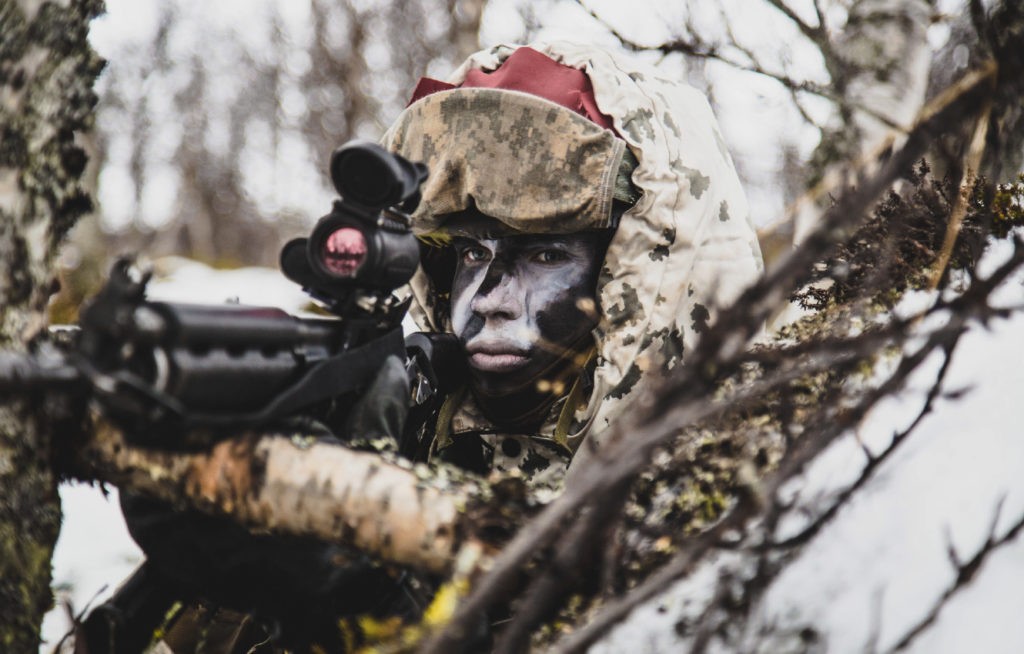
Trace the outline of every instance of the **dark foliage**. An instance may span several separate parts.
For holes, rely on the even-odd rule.
[[[901,192],[890,190],[853,237],[839,245],[831,256],[815,266],[811,284],[796,293],[793,298],[804,308],[817,311],[829,307],[864,300],[875,303],[882,308],[889,308],[905,291],[926,288],[931,277],[930,270],[939,256],[957,196],[956,184],[947,177],[940,180],[934,178],[926,161],[920,160],[909,175],[906,186]],[[947,267],[939,282],[947,284],[952,274],[972,269],[981,255],[989,238],[1005,238],[1012,228],[1024,226],[1024,179],[1012,184],[997,185],[984,178],[978,178],[966,197],[966,212]]]

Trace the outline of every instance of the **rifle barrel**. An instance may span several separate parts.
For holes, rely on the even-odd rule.
[[[65,390],[80,384],[85,380],[79,370],[69,362],[63,354],[53,351],[38,354],[10,351],[0,351],[0,396],[25,393],[33,391],[49,389]]]

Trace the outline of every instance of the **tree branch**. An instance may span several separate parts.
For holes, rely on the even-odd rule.
[[[929,627],[934,624],[942,610],[952,597],[967,587],[976,576],[986,559],[996,550],[1014,540],[1024,529],[1024,514],[1016,521],[1002,537],[996,538],[995,534],[1002,505],[1001,500],[995,512],[988,536],[980,548],[968,561],[955,565],[956,577],[953,583],[938,599],[923,619],[907,632],[905,636],[889,651],[894,652],[904,651]]]
[[[847,112],[860,112],[895,130],[904,131],[906,126],[895,123],[892,119],[869,106],[852,100],[828,85],[819,84],[810,80],[799,80],[783,72],[772,71],[760,64],[750,50],[740,45],[730,32],[731,46],[740,51],[749,59],[749,64],[722,53],[721,46],[704,41],[694,30],[689,30],[688,38],[679,37],[655,46],[645,45],[627,37],[617,28],[602,18],[592,9],[586,6],[582,0],[575,0],[582,8],[626,48],[635,52],[659,52],[663,55],[680,53],[691,57],[714,60],[741,71],[766,77],[780,84],[791,93],[809,93],[831,101]],[[835,53],[827,34],[823,34],[821,42],[811,39],[819,48],[831,75],[838,76],[845,66]],[[769,0],[774,4],[779,0]],[[729,23],[725,21],[727,31]]]
[[[583,652],[639,606],[667,588],[669,584],[688,574],[715,549],[722,548],[723,535],[732,533],[747,534],[749,524],[758,517],[766,518],[757,538],[748,536],[746,540],[755,543],[766,541],[772,525],[777,524],[781,513],[792,508],[778,497],[778,490],[798,473],[837,438],[860,421],[871,407],[900,388],[908,376],[937,348],[949,348],[950,331],[942,330],[933,333],[922,347],[902,360],[896,372],[882,384],[866,393],[856,407],[844,408],[841,415],[833,415],[835,403],[824,403],[822,411],[829,414],[807,422],[823,426],[822,430],[798,440],[780,463],[779,467],[762,480],[760,493],[741,495],[738,504],[717,524],[687,543],[676,557],[626,596],[607,605],[583,627],[562,642],[556,651],[560,654]],[[966,330],[968,321],[985,312],[989,295],[1013,272],[1024,266],[1024,243],[1018,242],[1015,255],[994,274],[963,297],[973,310],[963,307],[953,317],[955,339]],[[773,499],[767,508],[753,500],[759,494]],[[764,552],[761,546],[749,547],[753,553]],[[914,337],[910,334],[904,334],[904,341]]]
[[[869,481],[882,463],[889,459],[906,440],[913,431],[932,410],[936,399],[940,396],[943,382],[948,372],[954,350],[963,332],[957,332],[952,335],[950,344],[943,347],[944,359],[936,380],[929,390],[924,404],[916,417],[907,428],[895,434],[889,446],[878,455],[873,454],[865,448],[866,463],[856,481],[841,492],[833,503],[804,529],[799,533],[782,540],[767,544],[770,549],[789,549],[809,542],[827,524],[832,520],[849,498]]]
[[[804,283],[814,262],[819,260],[860,222],[868,206],[921,155],[932,139],[978,109],[984,88],[981,78],[965,86],[961,92],[912,130],[903,147],[892,155],[879,171],[855,190],[843,195],[805,242],[758,283],[747,290],[732,306],[722,310],[715,325],[704,335],[686,366],[678,367],[659,389],[647,389],[638,395],[633,411],[611,426],[600,453],[594,452],[588,466],[572,476],[564,494],[524,527],[496,559],[493,567],[459,608],[448,627],[428,644],[426,652],[457,651],[465,647],[479,617],[506,597],[523,565],[571,524],[570,517],[588,503],[597,504],[608,499],[608,491],[634,476],[648,464],[653,449],[666,442],[682,429],[722,410],[716,403],[706,401],[714,389],[715,379],[739,370],[745,348],[765,320],[785,305],[792,292]],[[800,461],[799,453],[807,446],[807,438],[797,442],[789,461]],[[693,542],[705,542],[705,535]],[[593,446],[588,440],[583,447]]]
[[[76,477],[105,481],[182,506],[189,505],[211,513],[228,515],[253,528],[308,536],[351,546],[384,560],[436,573],[450,573],[460,550],[467,544],[489,554],[497,544],[476,533],[482,505],[489,497],[485,484],[457,471],[445,468],[433,470],[383,461],[377,453],[353,451],[334,444],[305,442],[295,438],[249,434],[221,441],[208,451],[189,453],[157,451],[132,445],[120,430],[101,419],[75,452],[69,467]]]
[[[826,17],[822,8],[820,0],[813,0],[813,5],[816,17],[818,21],[818,28],[826,33],[828,32],[828,25]]]
[[[782,0],[767,0],[768,3],[786,16],[789,20],[795,24],[802,34],[818,46],[823,52],[832,45],[827,37],[827,33],[823,29],[823,23],[813,27],[801,18]],[[820,21],[821,17],[820,12],[818,15]]]

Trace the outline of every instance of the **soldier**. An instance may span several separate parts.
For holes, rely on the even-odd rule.
[[[707,324],[714,306],[732,299],[762,271],[760,251],[742,190],[706,100],[696,91],[592,47],[561,43],[530,47],[499,46],[472,56],[447,83],[422,79],[408,107],[385,137],[385,144],[410,159],[425,161],[431,170],[413,226],[427,244],[422,269],[412,281],[414,301],[411,311],[421,329],[457,333],[466,350],[469,372],[464,387],[448,397],[435,419],[421,430],[416,450],[479,471],[516,471],[548,498],[558,492],[571,459],[576,467],[600,445],[604,428],[628,405],[639,381],[647,374],[674,367]]]
[[[761,256],[742,190],[707,102],[700,93],[592,47],[561,43],[529,47],[500,46],[475,54],[445,82],[422,79],[409,105],[383,139],[387,147],[431,169],[412,221],[423,242],[423,265],[411,282],[412,316],[422,330],[456,333],[465,349],[467,368],[462,382],[402,438],[401,451],[414,458],[446,460],[479,473],[521,474],[543,500],[554,497],[573,470],[599,451],[606,427],[630,402],[643,378],[678,365],[710,319],[713,307],[732,300],[761,272]],[[353,613],[373,608],[343,599],[371,599],[377,607],[397,607],[411,588],[372,566],[331,566],[332,548],[284,540],[253,540],[236,527],[213,527],[214,519],[199,515],[203,528],[192,530],[144,506],[125,508],[133,534],[163,571],[217,586],[229,606],[240,587],[247,602],[308,594],[305,584],[313,584],[328,613]],[[191,609],[172,626],[163,645],[177,654],[193,651],[275,651],[266,629],[247,615],[207,606]],[[324,631],[297,601],[291,620],[314,641]],[[327,636],[335,649],[345,640]]]

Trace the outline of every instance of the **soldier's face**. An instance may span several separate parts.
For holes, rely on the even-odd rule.
[[[604,254],[606,238],[594,232],[568,235],[518,235],[495,238],[458,238],[454,243],[458,261],[452,288],[451,308],[454,331],[466,349],[474,390],[493,396],[513,393],[545,379],[545,373],[557,368],[560,361],[581,348],[599,317],[595,295],[598,274]]]

